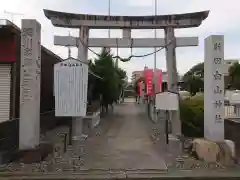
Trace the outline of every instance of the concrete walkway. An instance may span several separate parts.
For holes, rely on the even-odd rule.
[[[84,161],[83,169],[100,169],[105,170],[110,169],[114,169],[151,170],[166,170],[166,166],[160,152],[158,152],[154,149],[153,144],[147,129],[147,123],[151,123],[147,117],[146,112],[144,112],[144,108],[142,108],[138,105],[134,103],[134,100],[126,99],[125,103],[115,106],[114,110],[113,117],[109,122],[107,130],[101,134],[97,136],[93,136],[88,139],[87,148],[87,152],[88,154]]]

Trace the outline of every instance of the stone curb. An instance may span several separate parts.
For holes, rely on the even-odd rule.
[[[12,179],[10,180],[17,179],[32,179],[30,180],[39,179],[56,179],[61,180],[66,179],[172,179],[184,179],[188,178],[200,180],[199,179],[209,180],[207,179],[227,179],[225,178],[235,179],[240,178],[240,171],[238,170],[220,171],[208,171],[204,170],[190,171],[182,171],[176,170],[178,171],[172,171],[168,172],[164,171],[154,171],[150,172],[144,171],[146,172],[136,171],[128,171],[110,172],[110,171],[99,173],[90,172],[74,173],[19,173],[0,173],[0,179]]]

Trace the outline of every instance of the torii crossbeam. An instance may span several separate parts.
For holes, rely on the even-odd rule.
[[[132,39],[124,38],[89,38],[88,41],[88,47],[98,47],[127,48],[132,48],[130,47],[138,48],[145,48],[160,47],[164,47],[165,45],[165,39],[163,38],[136,38]],[[78,47],[79,43],[79,38],[70,36],[55,36],[54,39],[54,45],[65,46],[69,46]],[[178,37],[180,38],[176,38],[176,46],[179,47],[194,46],[198,46],[199,40],[198,42],[198,37]]]

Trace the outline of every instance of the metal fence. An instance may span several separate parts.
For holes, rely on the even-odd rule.
[[[240,121],[240,106],[229,105],[225,105],[225,119],[232,119],[230,118],[235,119],[239,119]]]

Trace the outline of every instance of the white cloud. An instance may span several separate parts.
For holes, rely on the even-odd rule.
[[[129,0],[128,3],[129,6],[133,6],[144,7],[153,7],[155,3],[155,0],[139,0],[141,1],[137,0]]]

